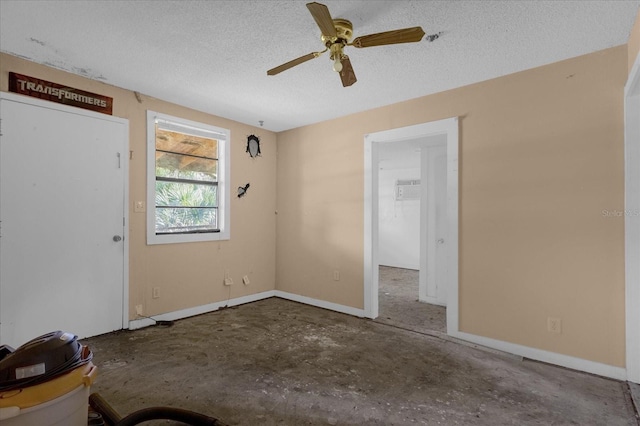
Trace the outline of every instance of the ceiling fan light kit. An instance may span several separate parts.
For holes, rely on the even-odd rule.
[[[320,56],[328,50],[330,54],[330,58],[333,62],[333,70],[339,74],[344,87],[352,86],[357,80],[348,56],[343,51],[345,47],[350,46],[361,48],[385,45],[415,42],[421,41],[425,34],[421,27],[413,27],[372,34],[358,37],[351,42],[353,34],[353,27],[351,22],[341,18],[333,19],[327,7],[319,3],[313,2],[306,5],[321,32],[321,39],[325,47],[322,51],[310,53],[280,65],[267,71],[267,75],[276,75],[286,70]]]
[[[331,46],[331,54],[330,59],[334,60],[333,70],[337,72],[341,72],[343,68],[342,61],[343,57],[342,44],[336,43]]]

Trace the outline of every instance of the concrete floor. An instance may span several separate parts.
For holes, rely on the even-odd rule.
[[[446,335],[446,307],[434,305],[418,301],[419,271],[385,266],[379,266],[379,316],[375,321],[415,331],[439,336]]]
[[[513,425],[636,425],[637,421],[626,383],[481,350],[442,339],[276,298],[265,300],[178,321],[171,327],[156,326],[134,331],[122,331],[83,340],[93,351],[99,377],[90,391],[98,392],[122,415],[150,406],[172,406],[191,410],[212,416],[232,425]]]

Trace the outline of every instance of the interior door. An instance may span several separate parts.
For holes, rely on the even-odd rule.
[[[0,106],[1,125],[0,152],[0,342],[16,347],[33,338],[53,330],[65,330],[83,338],[123,328],[126,279],[125,207],[126,157],[128,142],[128,121],[121,119],[26,97],[3,93]]]
[[[447,241],[448,237],[447,228],[447,172],[446,147],[442,147],[438,147],[435,153],[434,165],[435,192],[434,196],[435,224],[435,260],[434,264],[436,269],[435,275],[436,295],[437,303],[446,307],[447,301]]]
[[[447,240],[448,236],[447,223],[447,156],[446,145],[439,144],[426,147],[422,150],[421,175],[424,187],[421,203],[421,262],[419,280],[420,293],[418,299],[428,303],[447,306]]]

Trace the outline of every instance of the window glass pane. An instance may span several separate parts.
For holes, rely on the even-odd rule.
[[[168,153],[156,151],[156,176],[165,177],[169,177],[204,181],[217,182],[218,164],[218,160],[208,159],[179,154]]]
[[[218,207],[217,185],[209,185],[175,182],[156,181],[156,206],[187,207]]]
[[[217,208],[156,208],[156,233],[170,233],[201,232],[214,231],[218,229],[217,218]]]

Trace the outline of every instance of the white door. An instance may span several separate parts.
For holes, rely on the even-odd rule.
[[[447,154],[445,144],[423,148],[422,157],[422,168],[421,173],[424,184],[423,199],[421,203],[421,235],[421,265],[419,278],[420,284],[419,300],[429,303],[445,306],[447,305],[447,242],[448,236],[447,221]]]
[[[436,269],[435,278],[435,282],[436,292],[435,296],[438,304],[446,306],[447,302],[447,240],[448,236],[447,229],[447,217],[446,188],[447,184],[446,155],[446,147],[443,146],[437,150],[434,161],[435,197],[434,207],[435,213],[435,258],[434,265]]]
[[[128,124],[126,120],[3,92],[0,107],[1,126],[0,154],[0,342],[16,347],[33,338],[54,330],[68,331],[82,338],[123,328],[126,282],[125,195]]]

